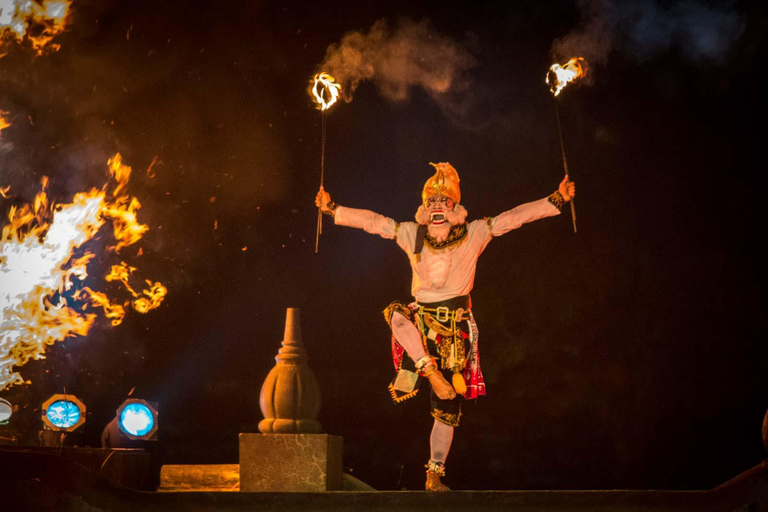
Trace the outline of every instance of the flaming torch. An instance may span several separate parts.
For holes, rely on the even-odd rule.
[[[584,58],[577,57],[570,59],[563,67],[556,63],[552,65],[546,77],[546,82],[549,86],[554,96],[558,96],[565,86],[570,83],[585,76],[587,71],[587,64]]]
[[[321,166],[320,187],[322,188],[324,184],[324,168],[326,137],[326,114],[328,109],[336,103],[341,90],[341,85],[335,82],[335,78],[324,71],[314,76],[314,82],[311,91],[321,113]],[[322,209],[318,208],[315,254],[319,248],[319,239],[322,232]]]
[[[576,57],[569,60],[566,64],[562,66],[556,63],[552,65],[546,77],[546,82],[550,87],[553,97],[557,97],[568,84],[584,77],[587,71],[587,63],[585,59],[581,57]],[[569,178],[569,173],[564,145],[559,110],[558,102],[555,101],[557,124],[565,175]],[[573,197],[570,203],[574,233],[578,232],[577,231],[575,208]]]
[[[314,77],[314,84],[312,89],[312,93],[315,99],[318,104],[318,108],[323,112],[329,109],[337,100],[341,89],[341,85],[336,83],[334,78],[326,72],[321,72]]]

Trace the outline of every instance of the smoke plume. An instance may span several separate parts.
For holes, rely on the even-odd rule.
[[[331,74],[342,86],[342,95],[348,103],[360,83],[365,80],[372,80],[384,96],[393,102],[406,100],[412,87],[421,87],[435,98],[463,87],[464,72],[476,64],[474,57],[459,44],[433,30],[427,21],[417,22],[405,21],[392,31],[385,20],[378,20],[367,33],[355,30],[343,36],[340,42],[329,47],[321,69]]]
[[[635,0],[627,2],[614,2],[610,0],[579,0],[578,5],[582,15],[580,26],[564,37],[554,42],[552,52],[557,61],[562,61],[574,56],[583,56],[591,63],[604,63],[613,50],[621,50],[644,60],[675,46],[684,56],[694,62],[704,61],[722,63],[732,43],[736,41],[743,31],[744,25],[737,12],[732,9],[711,7],[699,1],[689,0],[662,6],[655,0]]]

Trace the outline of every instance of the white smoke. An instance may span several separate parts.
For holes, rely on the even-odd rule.
[[[578,5],[582,15],[579,27],[564,37],[554,42],[552,51],[556,60],[561,61],[576,56],[584,56],[590,64],[604,63],[612,51],[619,50],[630,53],[640,59],[645,59],[676,46],[685,57],[693,61],[723,62],[730,47],[743,32],[744,24],[736,11],[725,7],[716,8],[696,0],[687,0],[662,6],[655,0],[638,0],[615,2],[608,0],[579,0]]]
[[[342,87],[342,95],[347,102],[351,101],[353,94],[361,82],[369,80],[376,84],[382,95],[391,101],[402,101],[407,99],[412,88],[421,87],[434,98],[461,88],[464,83],[464,72],[476,64],[475,58],[458,43],[434,31],[428,21],[415,22],[406,20],[401,23],[392,31],[385,20],[378,20],[367,32],[355,31],[345,34],[339,43],[331,45],[327,50],[321,69],[331,74]]]

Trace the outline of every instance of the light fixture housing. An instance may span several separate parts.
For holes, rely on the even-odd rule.
[[[132,440],[153,441],[157,441],[158,419],[158,408],[156,403],[152,403],[141,399],[126,399],[118,409],[116,419],[120,433]]]
[[[86,419],[86,406],[76,396],[69,394],[55,394],[45,401],[42,405],[42,418],[45,428],[56,431],[72,432],[85,423]]]
[[[7,400],[3,398],[0,398],[0,425],[4,425],[8,424],[13,413],[13,407],[11,403]]]

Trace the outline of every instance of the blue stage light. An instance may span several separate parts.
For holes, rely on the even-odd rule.
[[[51,423],[56,427],[60,429],[66,429],[71,427],[77,423],[80,419],[81,415],[79,408],[71,401],[59,400],[49,405],[47,409],[46,416]]]
[[[86,407],[78,398],[72,395],[56,394],[51,397],[43,403],[42,407],[43,411],[42,419],[45,426],[50,430],[70,432],[74,431],[85,422]]]
[[[158,419],[158,411],[157,404],[139,399],[128,399],[118,408],[116,418],[117,426],[121,435],[133,441],[157,441]]]
[[[119,426],[127,433],[134,436],[143,436],[152,430],[155,422],[152,412],[148,406],[139,402],[135,402],[126,406],[122,411],[119,418]]]

